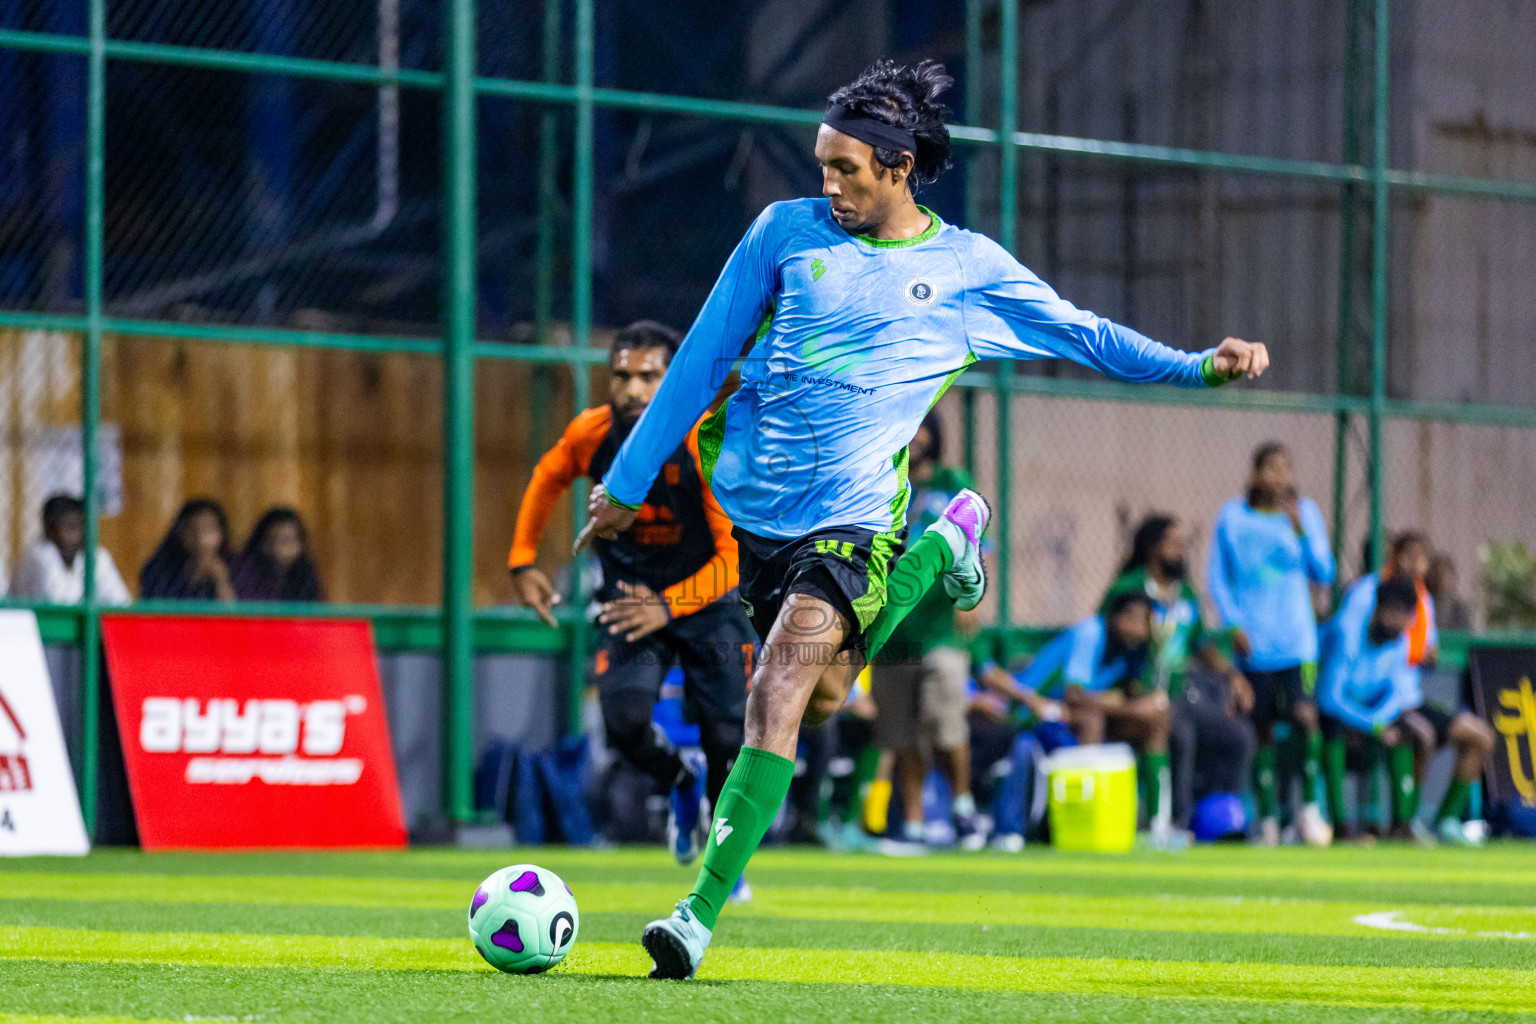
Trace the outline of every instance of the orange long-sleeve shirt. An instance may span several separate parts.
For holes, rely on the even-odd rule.
[[[691,613],[709,605],[738,584],[738,553],[730,522],[709,489],[701,464],[695,423],[684,444],[665,465],[631,529],[612,542],[596,542],[608,586],[621,577],[648,584],[675,575],[668,571],[668,560],[697,561],[700,537],[685,535],[690,523],[696,532],[701,518],[712,539],[713,553],[698,568],[660,587],[660,594],[674,617]],[[513,569],[534,563],[540,540],[559,499],[579,476],[601,477],[623,437],[613,430],[612,410],[606,405],[581,412],[536,466],[519,509],[509,563]],[[691,472],[686,473],[680,462],[684,448]],[[640,570],[630,575],[621,566],[635,566]]]

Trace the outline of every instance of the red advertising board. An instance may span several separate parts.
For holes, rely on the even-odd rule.
[[[132,798],[143,848],[383,847],[404,845],[406,832],[369,623],[363,621],[114,615],[103,616],[103,638]]]

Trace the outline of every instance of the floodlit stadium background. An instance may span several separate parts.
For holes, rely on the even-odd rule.
[[[1345,576],[1358,572],[1362,540],[1385,529],[1420,527],[1453,556],[1476,609],[1479,544],[1531,535],[1536,493],[1536,91],[1536,7],[1492,0],[962,2],[386,0],[0,0],[0,570],[35,537],[41,499],[86,480],[93,527],[131,579],[185,497],[220,497],[242,534],[264,506],[285,500],[305,511],[333,604],[274,611],[373,617],[381,648],[421,668],[441,656],[445,810],[470,818],[479,656],[557,658],[548,692],[578,701],[587,626],[572,612],[555,634],[510,607],[504,560],[516,504],[533,462],[574,412],[602,396],[606,332],[641,315],[686,327],[739,234],[765,203],[818,190],[810,143],[826,93],[878,56],[942,59],[955,75],[956,166],[921,198],[947,220],[992,234],[1072,301],[1179,346],[1200,348],[1229,333],[1268,343],[1276,365],[1261,385],[1205,394],[1126,389],[1062,364],[975,369],[944,403],[954,456],[972,463],[999,513],[992,612],[999,627],[1057,626],[1089,611],[1120,558],[1126,524],[1155,507],[1184,515],[1202,541],[1220,501],[1238,492],[1254,445],[1278,437],[1294,448],[1304,490],[1326,509]],[[39,608],[48,642],[86,651],[68,720],[88,821],[96,817],[98,606]],[[545,547],[551,562],[569,537],[570,515]]]

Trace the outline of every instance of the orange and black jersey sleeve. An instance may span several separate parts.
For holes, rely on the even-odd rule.
[[[688,433],[685,443],[697,474],[704,514],[714,541],[715,553],[700,569],[666,589],[662,595],[674,617],[690,614],[712,603],[737,585],[739,577],[738,546],[732,531],[732,524],[713,495],[703,469],[699,451],[698,432],[702,418]]]
[[[583,411],[573,420],[554,447],[543,456],[535,467],[518,512],[513,545],[509,557],[509,568],[517,568],[533,564],[536,559],[539,542],[560,498],[575,480],[587,474],[594,454],[608,435],[612,422],[612,409],[605,405]]]

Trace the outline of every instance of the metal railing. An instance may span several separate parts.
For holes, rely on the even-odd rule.
[[[562,0],[546,0],[545,81],[476,76],[475,0],[444,0],[444,64],[441,72],[107,38],[106,0],[88,0],[88,33],[84,37],[0,28],[0,49],[78,55],[87,59],[84,290],[83,315],[0,311],[0,326],[79,332],[84,337],[80,408],[87,552],[95,550],[98,530],[96,437],[101,423],[101,352],[104,333],[215,342],[411,353],[440,358],[444,371],[444,574],[441,606],[427,610],[335,605],[273,608],[283,614],[366,616],[391,625],[391,639],[441,648],[445,699],[445,809],[457,821],[472,817],[472,660],[477,644],[500,644],[526,650],[584,651],[587,627],[578,613],[566,611],[558,641],[527,627],[532,618],[517,611],[475,611],[470,598],[475,373],[478,359],[510,359],[580,370],[607,357],[592,347],[593,113],[598,107],[792,126],[815,126],[820,111],[595,87],[594,78],[595,0],[575,0],[573,83],[556,82]],[[444,313],[440,337],[398,337],[121,319],[103,314],[103,226],[107,63],[140,62],[437,92],[443,94]],[[1371,23],[1371,160],[1334,164],[1027,132],[1018,129],[1018,12],[1016,0],[1000,3],[998,123],[953,125],[956,143],[1000,153],[998,242],[1015,249],[1020,151],[1090,160],[1107,160],[1327,182],[1368,192],[1371,230],[1371,377],[1369,395],[1182,391],[1014,375],[1008,368],[962,376],[962,388],[1089,399],[1334,414],[1343,432],[1351,415],[1367,418],[1370,431],[1370,534],[1382,551],[1382,424],[1392,417],[1536,428],[1536,409],[1389,400],[1386,387],[1388,209],[1393,192],[1417,192],[1536,203],[1536,184],[1402,170],[1388,166],[1390,0],[1351,0],[1351,10]],[[541,178],[539,342],[536,346],[478,342],[475,330],[476,106],[477,97],[507,98],[574,112],[572,238],[572,348],[548,346],[549,176]],[[36,606],[56,637],[77,639],[84,653],[81,789],[87,823],[96,819],[100,615],[93,558],[85,559],[86,597],[79,606]],[[967,0],[967,65],[978,65],[984,0]],[[997,536],[1009,536],[1009,458],[998,459]],[[587,373],[573,372],[575,408],[591,404]],[[998,401],[999,435],[1008,443],[1010,402]],[[198,611],[198,606],[144,603],[135,611]],[[1353,290],[1341,286],[1341,323],[1352,317]],[[552,132],[544,131],[540,166],[553,165]],[[580,700],[581,658],[572,658],[573,698]],[[1006,580],[1009,552],[1000,544],[997,569]],[[1001,589],[1000,623],[1010,623],[1006,588]],[[971,121],[981,108],[975,94],[966,97]],[[575,516],[581,518],[585,495],[578,492]],[[1344,507],[1336,497],[1335,536]]]

